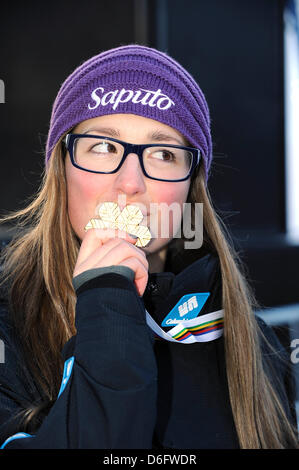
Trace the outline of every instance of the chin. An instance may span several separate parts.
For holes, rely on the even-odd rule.
[[[164,240],[157,240],[153,239],[146,247],[141,248],[146,254],[147,256],[152,254],[157,253],[166,247],[170,241],[170,239]]]

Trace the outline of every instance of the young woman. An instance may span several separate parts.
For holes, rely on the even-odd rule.
[[[213,209],[207,186],[212,156],[209,111],[203,94],[196,82],[178,63],[164,53],[143,46],[129,45],[104,52],[88,60],[75,70],[61,86],[53,107],[47,143],[45,173],[40,191],[28,207],[2,220],[18,222],[18,234],[2,253],[2,303],[0,319],[1,338],[5,345],[5,362],[0,365],[0,440],[3,448],[294,448],[297,444],[293,404],[289,399],[286,357],[272,330],[253,315],[257,304],[246,280],[245,273],[222,222]],[[139,246],[134,230],[120,225],[86,229],[92,219],[97,218],[107,203],[117,203],[120,217],[124,217],[124,208],[134,205],[141,212],[144,225],[150,229],[152,238],[146,246]],[[192,227],[194,238],[202,228],[204,243],[199,247],[178,236],[187,206],[192,205]],[[198,204],[203,206],[203,225],[196,219]],[[175,207],[174,215],[166,217],[165,207]],[[155,211],[155,230],[150,222]]]

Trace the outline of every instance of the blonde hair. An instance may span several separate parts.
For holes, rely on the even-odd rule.
[[[270,449],[293,447],[298,448],[298,440],[297,431],[288,420],[279,398],[264,370],[261,349],[262,338],[272,351],[272,346],[268,342],[258,325],[254,312],[259,306],[252,289],[246,278],[246,269],[235,249],[230,236],[224,224],[214,209],[208,190],[204,184],[203,174],[194,186],[191,200],[196,201],[200,200],[203,204],[204,212],[204,229],[207,238],[216,251],[219,257],[222,279],[222,305],[225,313],[224,330],[225,358],[230,400],[235,424],[241,448],[255,449],[260,448],[272,448]]]
[[[80,246],[80,242],[70,224],[67,211],[67,197],[64,158],[60,141],[53,152],[36,198],[24,209],[3,218],[2,222],[18,221],[18,228],[20,232],[2,252],[2,282],[7,283],[13,321],[20,335],[28,364],[49,403],[55,400],[59,390],[63,366],[60,353],[65,342],[76,333],[74,322],[76,297],[72,284],[72,275]],[[201,167],[191,189],[191,201],[204,203],[204,239],[219,256],[222,280],[222,301],[225,314],[224,334],[226,367],[230,399],[235,425],[241,448],[278,448],[297,447],[297,434],[288,420],[277,394],[264,371],[260,343],[261,335],[253,311],[257,304],[242,269],[242,264],[230,241],[224,225],[214,209],[204,181],[203,167]],[[26,411],[27,422],[34,419],[34,406]]]

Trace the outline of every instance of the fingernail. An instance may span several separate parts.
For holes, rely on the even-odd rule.
[[[130,233],[127,234],[134,239],[138,239],[138,236],[134,235]]]

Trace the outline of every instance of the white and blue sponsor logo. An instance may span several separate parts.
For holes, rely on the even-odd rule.
[[[34,437],[34,435],[32,435],[22,432],[20,432],[13,435],[6,439],[4,443],[1,445],[0,449],[4,449],[7,444],[12,441],[16,439],[31,437]]]
[[[64,365],[63,376],[61,385],[59,393],[57,399],[61,395],[64,390],[71,375],[75,358],[73,356],[71,357],[65,361]]]
[[[74,357],[70,357],[69,359],[65,361],[64,366],[62,382],[58,396],[59,397],[64,390],[71,375],[75,358]],[[30,437],[34,437],[36,436],[32,435],[22,432],[20,432],[13,435],[6,439],[4,443],[1,445],[0,449],[4,449],[8,443],[16,439],[26,438]]]
[[[196,293],[184,295],[169,313],[164,319],[161,324],[161,326],[170,326],[175,325],[179,323],[184,320],[190,320],[198,316],[198,315],[205,303],[210,294],[209,291],[205,293]]]

